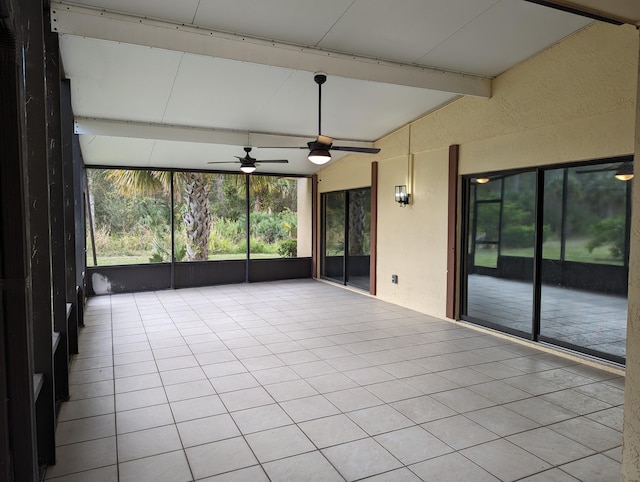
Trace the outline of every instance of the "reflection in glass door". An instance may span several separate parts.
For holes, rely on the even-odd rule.
[[[367,290],[370,286],[370,249],[371,207],[370,188],[326,193],[322,196],[323,246],[321,265],[321,273],[322,277]]]
[[[349,208],[348,217],[348,245],[347,276],[345,281],[349,284],[363,289],[368,291],[370,287],[370,247],[371,215],[370,211],[371,203],[371,197],[370,188],[348,191],[348,204]]]
[[[545,238],[541,268],[542,287],[540,321],[540,339],[593,354],[605,353],[624,358],[626,345],[627,303],[631,182],[622,182],[613,176],[620,162],[588,167],[581,167],[556,169],[545,172],[544,220]]]
[[[342,191],[323,194],[323,232],[324,250],[322,260],[322,276],[328,278],[342,282],[344,278],[345,245],[346,237],[345,227],[346,205],[346,193]]]
[[[489,273],[497,268],[499,240],[501,198],[496,199],[480,200],[475,201],[474,212],[473,237],[474,241],[471,245],[472,249],[473,264],[477,272]]]
[[[632,181],[614,176],[623,164],[634,162],[630,157],[570,166],[548,167],[516,173],[496,173],[486,185],[478,184],[475,178],[465,178],[464,218],[466,251],[461,290],[461,318],[479,324],[537,341],[542,341],[623,364],[626,354],[627,297]]]
[[[535,241],[535,207],[536,173],[530,172],[492,178],[488,184],[470,184],[469,196],[470,230],[466,276],[466,303],[463,307],[463,315],[479,323],[513,333],[520,333],[530,337],[532,330],[533,296],[533,257]]]

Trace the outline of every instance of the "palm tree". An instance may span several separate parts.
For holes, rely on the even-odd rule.
[[[187,237],[186,256],[188,261],[199,261],[208,260],[209,252],[209,240],[211,229],[211,221],[209,201],[209,187],[204,174],[197,172],[184,172],[177,175],[178,184],[181,188],[184,209],[183,216]]]
[[[297,183],[291,178],[286,178],[275,176],[250,175],[246,176],[236,176],[233,181],[238,195],[245,197],[247,176],[249,180],[249,185],[250,203],[254,212],[258,212],[265,210],[270,214],[275,210],[281,209],[283,204],[285,205],[290,204],[297,194]]]
[[[369,229],[367,216],[370,212],[370,190],[361,189],[349,192],[349,255],[364,255],[368,254],[365,244],[365,240],[368,234]]]
[[[204,173],[192,172],[179,172],[174,175],[175,194],[183,200],[183,216],[187,238],[186,261],[202,261],[208,259],[211,222],[209,199],[209,186]],[[130,170],[112,170],[108,172],[107,177],[114,182],[120,193],[125,196],[130,196],[135,193],[147,195],[152,195],[161,192],[170,193],[171,185],[171,173],[166,171]]]

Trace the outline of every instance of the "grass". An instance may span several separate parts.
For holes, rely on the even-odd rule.
[[[97,258],[98,266],[112,266],[121,265],[144,264],[149,264],[149,255],[143,255],[117,256],[101,256],[99,254]],[[209,256],[209,260],[242,260],[246,258],[246,253],[232,253],[230,254],[217,254]],[[251,253],[251,259],[268,259],[281,258],[277,253]],[[89,267],[94,266],[92,257],[90,254],[87,258],[87,266]]]
[[[617,265],[623,265],[622,259],[612,257],[608,247],[605,246],[596,248],[590,253],[586,247],[587,239],[572,239],[566,241],[565,252],[565,260],[569,261],[585,263]],[[493,249],[478,249],[475,255],[475,265],[483,267],[497,268],[497,250]],[[543,255],[544,259],[560,260],[561,249],[559,240],[546,241],[543,247]],[[505,256],[533,257],[533,247],[528,248],[508,249],[501,250],[501,254]]]

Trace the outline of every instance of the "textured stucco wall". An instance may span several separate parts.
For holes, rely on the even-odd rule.
[[[312,253],[312,180],[308,178],[301,178],[297,180],[297,210],[298,214],[297,235],[297,253],[298,257],[311,257]]]
[[[467,174],[628,154],[634,152],[634,131],[636,112],[636,81],[638,69],[638,34],[634,28],[597,23],[522,63],[495,79],[492,99],[464,97],[452,102],[378,141],[381,153],[374,156],[348,156],[320,171],[319,193],[370,185],[370,162],[379,161],[378,236],[378,297],[439,317],[445,317],[448,145],[460,144],[460,174]],[[401,209],[393,200],[393,185],[409,183],[408,162],[411,154],[414,160],[412,204]],[[398,285],[391,284],[391,273],[400,276]]]
[[[622,480],[626,482],[635,482],[640,481],[640,189],[634,188],[632,211],[632,222],[630,264],[629,274],[627,344],[627,364],[625,386],[624,420],[623,427],[623,447]],[[636,122],[636,133],[635,158],[640,159],[640,122]],[[638,75],[638,97],[640,100],[640,69]],[[637,102],[637,119],[640,119],[640,102]],[[635,173],[639,171],[636,162]],[[637,188],[638,176],[635,181]]]

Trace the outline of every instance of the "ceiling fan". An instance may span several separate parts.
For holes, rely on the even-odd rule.
[[[589,169],[585,169],[575,170],[576,174],[582,174],[598,172],[615,171],[614,177],[619,180],[624,181],[629,181],[634,177],[633,162],[632,160],[627,160],[618,165],[611,166],[600,168]]]
[[[353,152],[369,154],[376,154],[380,152],[379,148],[356,147],[350,146],[339,146],[333,145],[333,139],[327,136],[321,135],[321,115],[322,85],[326,82],[327,76],[326,74],[319,72],[314,74],[314,79],[318,86],[318,135],[316,140],[308,142],[306,147],[300,147],[300,149],[309,149],[308,159],[315,164],[325,164],[331,160],[330,150]]]
[[[244,157],[234,156],[239,160],[235,161],[211,161],[206,164],[227,164],[231,163],[240,164],[240,169],[243,173],[250,174],[256,170],[257,165],[265,163],[288,163],[288,160],[283,159],[271,160],[258,160],[250,156],[250,153],[253,147],[244,147],[245,155]]]

